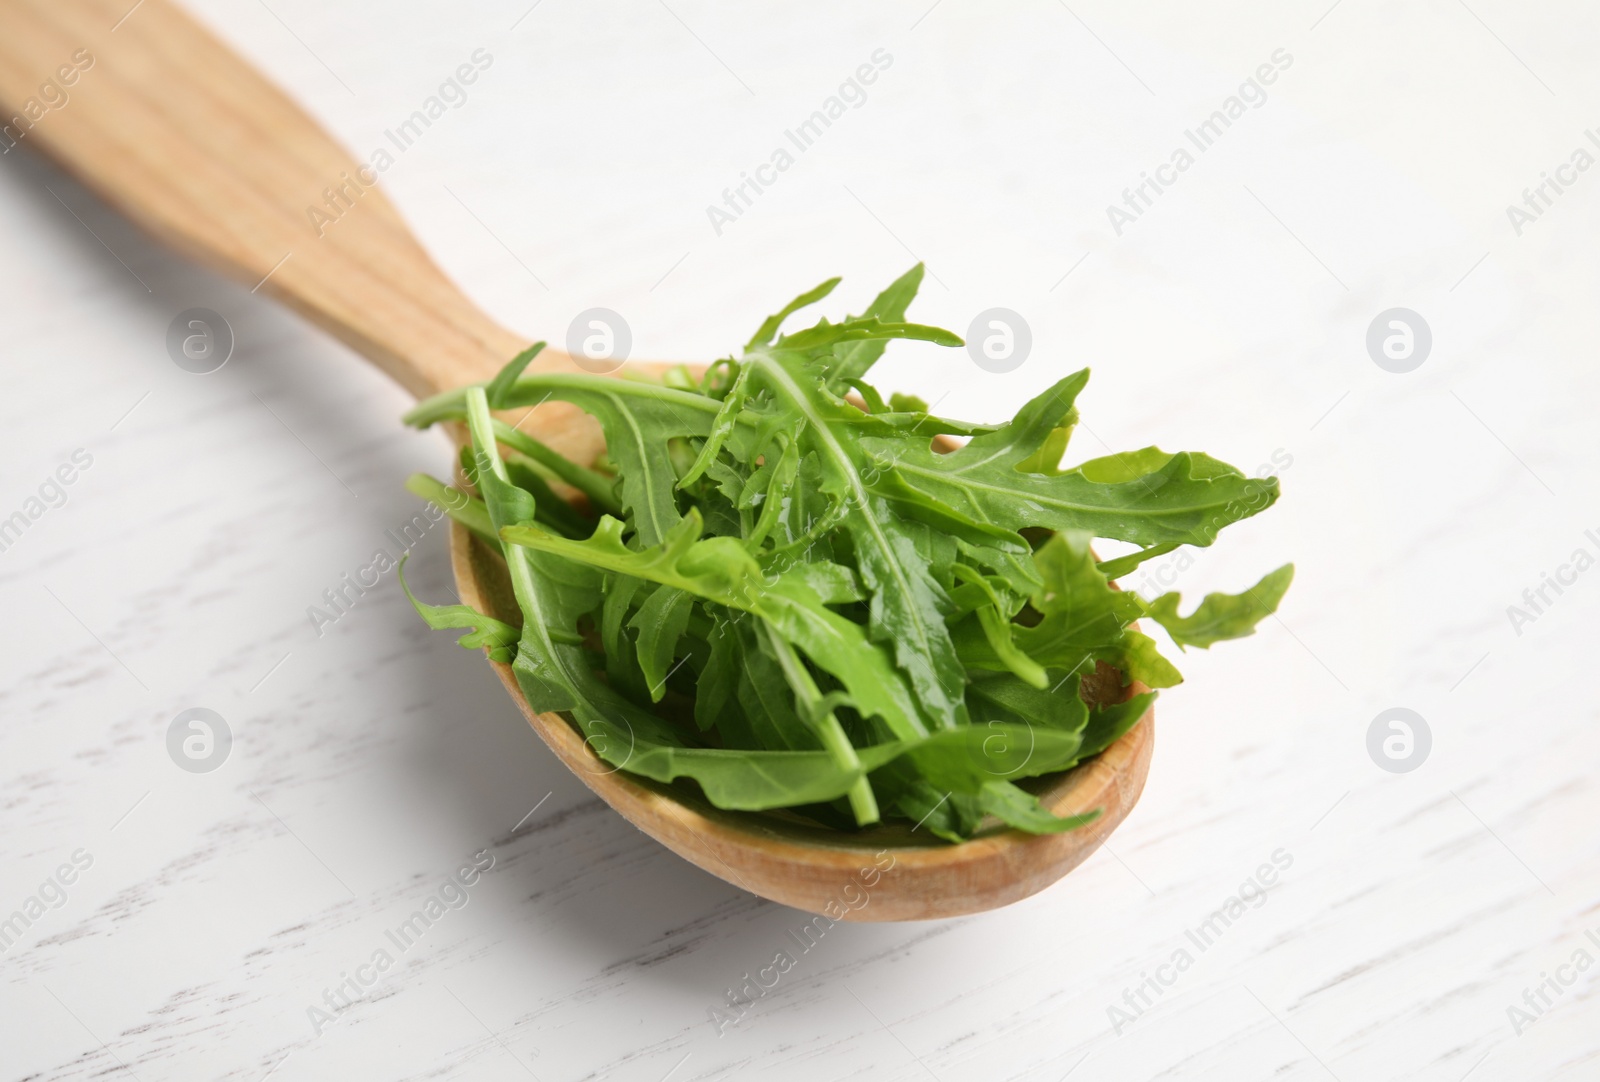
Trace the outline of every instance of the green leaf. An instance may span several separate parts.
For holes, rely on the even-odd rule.
[[[397,577],[405,595],[419,615],[429,627],[437,630],[470,628],[472,632],[457,639],[458,645],[466,649],[484,648],[491,660],[507,663],[515,657],[516,645],[521,633],[519,629],[497,619],[478,612],[467,605],[435,606],[420,602],[411,591],[404,578],[404,566],[410,553],[401,555],[397,569]]]
[[[673,437],[706,436],[720,404],[701,395],[652,384],[583,373],[524,374],[503,396],[508,408],[556,400],[570,402],[597,418],[605,433],[608,454],[621,473],[621,501],[630,511],[630,521],[648,545],[658,542],[681,518],[675,496],[677,478],[662,448]],[[407,415],[408,423],[423,425],[459,415],[470,388],[429,399]],[[507,441],[507,445],[530,453],[529,445]],[[494,428],[496,435],[504,436],[515,430]]]
[[[1034,452],[1016,463],[1015,469],[1021,472],[1054,475],[1062,472],[1060,466],[1075,426],[1072,422],[1054,427]]]
[[[597,606],[599,575],[558,555],[513,545],[506,552],[513,588],[525,621],[513,666],[522,691],[535,711],[566,711],[601,760],[664,784],[685,777],[696,782],[715,806],[738,810],[754,810],[828,801],[845,795],[862,779],[861,770],[843,770],[828,752],[739,751],[691,746],[685,733],[642,709],[594,675],[580,646],[566,642],[580,618]],[[505,480],[483,389],[474,387],[466,393],[467,416],[492,521],[501,532],[531,520],[531,498]]]
[[[726,725],[728,712],[736,710],[743,664],[743,650],[734,620],[730,615],[718,612],[712,614],[712,628],[707,638],[708,650],[704,665],[699,671],[695,701],[695,718],[698,728],[703,732]]]
[[[873,436],[897,440],[908,439],[925,444],[932,438],[941,435],[970,437],[995,431],[996,426],[955,420],[923,411],[907,412],[871,412],[858,410],[845,400],[836,422],[848,425],[860,436]]]
[[[850,380],[862,378],[883,353],[887,344],[886,340],[876,339],[834,346],[828,365],[828,387],[836,393],[841,393]],[[911,302],[915,298],[924,275],[924,266],[918,263],[878,295],[862,316],[886,322],[898,322],[903,320]]]
[[[877,390],[865,381],[857,379],[847,381],[850,388],[859,394],[866,405],[868,413],[877,414],[888,412],[888,407]]]
[[[501,537],[510,544],[684,590],[707,601],[764,618],[780,635],[843,683],[862,715],[879,717],[894,735],[915,736],[927,731],[901,677],[860,626],[827,608],[804,578],[779,575],[769,579],[737,539],[729,537],[700,538],[699,511],[693,510],[661,546],[635,551],[622,544],[622,523],[604,517],[592,537],[583,542],[560,538],[530,525],[502,530]]]
[[[800,450],[798,441],[789,438],[785,443],[782,453],[774,463],[770,458],[757,470],[770,470],[760,495],[761,512],[754,527],[748,531],[745,540],[747,549],[757,550],[776,527],[784,510],[786,494],[793,489],[800,464]]]
[[[1207,648],[1215,642],[1251,636],[1260,621],[1275,612],[1293,578],[1293,564],[1286,564],[1265,576],[1254,586],[1239,594],[1212,593],[1207,595],[1193,613],[1186,617],[1179,617],[1180,594],[1176,592],[1164,594],[1147,603],[1146,610],[1163,628],[1181,649],[1190,646]]]
[[[1115,643],[1094,653],[1096,660],[1104,660],[1121,670],[1126,677],[1140,682],[1151,688],[1171,688],[1183,682],[1183,678],[1177,669],[1162,655],[1153,639],[1133,629],[1126,629]]]
[[[617,514],[621,513],[621,504],[614,493],[615,479],[595,470],[576,464],[541,442],[502,421],[495,419],[494,428],[498,441],[546,469],[555,477],[582,493],[600,511]]]
[[[567,536],[574,537],[586,536],[592,527],[592,522],[586,519],[551,489],[543,477],[527,463],[530,461],[514,453],[505,457],[508,475],[512,483],[528,492],[534,497],[536,510],[535,520]]]
[[[1068,817],[1057,817],[1041,805],[1037,797],[1006,781],[995,781],[985,785],[980,795],[980,806],[984,812],[994,815],[1009,826],[1033,834],[1050,834],[1072,831],[1097,820],[1101,814],[1098,809],[1084,814]]]
[[[419,473],[410,476],[405,483],[408,491],[439,506],[453,519],[467,528],[495,551],[500,551],[501,545],[483,501],[428,475]]]
[[[914,835],[919,831],[951,843],[959,843],[970,837],[981,823],[982,815],[975,796],[938,788],[917,774],[915,766],[908,760],[891,763],[873,772],[870,778],[884,805],[897,817],[913,824],[912,831]]]
[[[771,394],[805,423],[797,438],[821,470],[824,491],[836,502],[842,527],[852,542],[861,578],[871,593],[868,628],[873,640],[893,649],[896,665],[906,677],[923,708],[936,726],[949,728],[966,723],[961,691],[966,680],[943,616],[951,601],[916,550],[915,534],[870,496],[862,471],[865,463],[857,437],[845,427],[829,425],[840,413],[808,376],[770,357],[752,356],[747,363],[749,370],[758,371]]]
[[[695,460],[678,481],[678,488],[686,488],[713,466],[723,445],[732,434],[750,396],[750,369],[742,366],[719,406],[706,434],[706,438]]]
[[[1079,734],[1039,726],[993,721],[988,723],[938,731],[916,739],[861,749],[860,760],[871,771],[902,757],[911,761],[921,776],[938,788],[977,796],[989,782],[1054,773],[1078,761],[1083,740]]]
[[[1083,759],[1099,754],[1122,737],[1146,716],[1157,697],[1157,692],[1152,691],[1131,697],[1122,703],[1091,710],[1089,721],[1084,730],[1080,754]]]
[[[602,758],[616,766],[663,783],[686,777],[697,782],[713,805],[724,809],[753,811],[830,801],[842,797],[862,776],[841,771],[826,751],[756,751],[687,747],[646,739],[627,723],[600,718],[589,721],[590,744]]]
[[[830,323],[825,319],[807,330],[780,338],[772,349],[799,352],[824,349],[850,343],[896,339],[922,340],[949,347],[962,346],[964,341],[958,336],[941,328],[901,322],[886,322],[870,316],[853,319],[837,324]]]
[[[666,681],[677,653],[677,646],[688,626],[694,596],[682,590],[662,586],[654,591],[632,618],[630,625],[639,631],[638,656],[651,701],[660,701],[664,694]]]
[[[1175,456],[1150,445],[1135,451],[1118,453],[1087,461],[1075,468],[1077,472],[1098,483],[1127,483],[1158,472]],[[1192,477],[1204,479],[1246,479],[1237,468],[1201,453],[1185,453]]]
[[[1056,534],[1032,556],[1041,585],[1030,600],[1037,621],[1011,628],[1012,642],[1036,664],[1063,675],[1091,670],[1095,660],[1104,660],[1122,671],[1125,679],[1136,679],[1153,688],[1171,687],[1183,681],[1181,675],[1158,651],[1155,642],[1130,626],[1145,610],[1137,595],[1113,589],[1093,559],[1087,534]],[[972,616],[955,625],[954,635],[960,657],[967,667],[992,671],[1014,671],[1014,666],[994,648],[990,636]]]
[[[748,721],[752,747],[776,750],[817,750],[823,745],[812,728],[802,721],[797,711],[797,697],[776,657],[762,645],[753,620],[745,620],[740,625],[742,667],[738,675],[738,696],[740,705]],[[851,769],[860,770],[859,761],[852,755]]]
[[[864,770],[863,765],[837,717],[836,708],[849,702],[848,696],[838,693],[824,696],[791,645],[769,624],[762,624],[759,629],[760,650],[746,654],[769,653],[776,660],[784,678],[792,692],[795,710],[842,770]],[[880,814],[875,795],[867,778],[862,776],[846,795],[857,824],[865,825],[878,821]]]
[[[1168,542],[1162,544],[1151,546],[1119,558],[1100,562],[1099,567],[1102,574],[1109,580],[1118,579],[1140,566],[1146,560],[1163,555],[1181,546],[1175,542]]]
[[[984,598],[973,611],[994,655],[1015,675],[1032,686],[1041,689],[1048,686],[1048,677],[1043,667],[1033,660],[1017,646],[1013,636],[1017,626],[1011,621],[1018,606],[1004,605],[995,589],[987,580],[965,565],[955,564],[953,568],[959,578],[978,588]]]
[[[605,658],[605,669],[608,680],[635,700],[646,700],[650,698],[648,682],[642,669],[636,642],[627,635],[628,618],[641,589],[649,586],[642,580],[628,575],[608,574],[603,577],[600,629],[601,643]]]
[[[1022,528],[1087,531],[1093,535],[1148,545],[1173,542],[1203,546],[1211,544],[1222,527],[1261,511],[1277,498],[1276,479],[1253,480],[1208,456],[1186,453],[1168,455],[1153,448],[1097,460],[1055,475],[1022,471],[1021,465],[1037,466],[1039,453],[1057,429],[1076,420],[1075,398],[1089,379],[1087,369],[1064,379],[1023,407],[1015,420],[993,432],[978,436],[958,451],[943,456],[920,444],[874,438],[862,439],[862,448],[873,460],[876,493],[895,502],[899,511],[977,541],[1013,542]]]
[[[662,449],[669,438],[707,435],[717,404],[701,396],[602,376],[568,375],[526,378],[518,386],[518,393],[541,389],[553,398],[577,405],[599,421],[606,436],[608,454],[620,473],[622,502],[629,512],[629,521],[645,545],[659,543],[682,518],[676,500],[677,476]]]
[[[863,600],[866,596],[856,575],[850,568],[826,561],[798,564],[784,574],[791,580],[801,583],[815,594],[824,605],[841,605]]]
[[[546,346],[546,342],[540,341],[535,343],[517,355],[501,369],[486,387],[486,398],[491,409],[507,409],[507,401],[511,388],[528,365]]]
[[[1012,673],[974,672],[967,690],[967,701],[975,726],[997,720],[1015,724],[1034,724],[1074,734],[1081,734],[1088,721],[1089,710],[1079,694],[1080,678],[1078,674],[1049,669],[1047,687],[1040,688],[1026,682]]]
[[[585,536],[592,525],[569,504],[557,496],[529,459],[514,451],[503,457],[510,482],[534,496],[536,521],[567,536]],[[477,469],[472,448],[464,445],[459,454],[462,473],[473,484],[477,484]],[[486,513],[482,519],[487,522]]]
[[[787,317],[796,311],[819,301],[832,292],[842,279],[837,276],[825,281],[812,289],[798,296],[777,313],[767,318],[758,330],[746,344],[746,349],[769,344]]]
[[[1210,595],[1187,617],[1175,593],[1146,604],[1110,581],[1181,544],[1210,545],[1222,528],[1270,506],[1279,489],[1205,455],[1144,447],[1063,467],[1088,372],[1066,376],[1001,425],[934,417],[920,397],[880,393],[864,376],[896,337],[959,346],[956,334],[905,320],[924,271],[918,265],[881,293],[865,313],[783,334],[785,320],[833,291],[837,278],[808,291],[762,323],[743,351],[698,373],[680,365],[656,378],[529,370],[538,346],[519,354],[488,383],[433,396],[406,415],[412,425],[465,420],[472,444],[463,462],[481,500],[425,476],[407,482],[502,553],[521,628],[454,606],[414,605],[430,625],[457,628],[511,666],[532,709],[563,714],[597,757],[594,769],[620,769],[649,784],[697,790],[714,806],[735,811],[782,810],[842,831],[890,818],[933,837],[959,843],[996,822],[1041,835],[1079,828],[1096,814],[1058,819],[1016,780],[1061,772],[1103,751],[1147,714],[1153,691],[1114,705],[1095,705],[1117,686],[1171,687],[1183,679],[1134,621],[1148,614],[1183,648],[1248,634],[1280,601],[1293,569],[1283,568],[1240,596]],[[594,463],[576,463],[491,415],[555,400],[573,404],[601,424],[608,448]],[[1138,550],[1098,564],[1090,547],[1096,537],[1129,543]],[[568,486],[584,496],[600,519],[558,497]],[[950,454],[940,435],[970,440]]]
[[[1123,643],[1127,627],[1142,611],[1136,596],[1113,590],[1095,565],[1086,534],[1056,534],[1034,555],[1035,565],[1043,584],[1031,601],[1041,618],[1034,625],[1018,628],[1013,637],[1021,649],[1041,665],[1070,672],[1079,670],[1097,651]]]

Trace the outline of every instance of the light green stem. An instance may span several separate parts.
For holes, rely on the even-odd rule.
[[[841,768],[852,772],[863,770],[856,751],[833,710],[822,711],[823,697],[813,678],[789,643],[763,620],[759,626],[768,643],[772,647],[787,680],[795,694],[803,716],[807,717],[826,749]],[[880,821],[880,812],[869,780],[863,772],[846,794],[858,825],[868,825]]]

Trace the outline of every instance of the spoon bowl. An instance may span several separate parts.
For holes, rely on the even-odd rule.
[[[1085,861],[1123,820],[1141,794],[1153,751],[1153,711],[1097,757],[1044,781],[1036,791],[1045,807],[1062,817],[1100,810],[1100,817],[1085,827],[1058,835],[1034,835],[997,827],[955,846],[907,825],[883,824],[847,834],[783,813],[730,812],[710,806],[687,786],[665,785],[622,771],[601,759],[569,721],[558,714],[535,712],[523,696],[510,664],[489,662],[538,736],[590,789],[641,830],[703,870],[762,897],[839,921],[894,921],[945,918],[998,908],[1039,892]],[[461,526],[453,523],[450,538],[452,564],[461,602],[508,621],[519,618],[503,559]],[[1148,690],[1136,682],[1115,694],[1116,699]]]
[[[378,366],[419,397],[488,379],[527,342],[484,315],[436,266],[379,188],[364,183],[369,174],[286,96],[169,0],[45,0],[0,0],[0,119],[14,118],[0,133],[0,144],[22,143],[40,150],[155,238],[296,311]],[[1103,753],[1069,771],[1031,783],[1045,807],[1062,817],[1100,810],[1099,819],[1075,832],[1035,836],[995,826],[956,846],[911,826],[885,825],[850,833],[826,829],[789,814],[732,813],[712,808],[689,787],[659,785],[603,763],[565,718],[531,711],[508,665],[491,663],[536,732],[587,786],[636,826],[694,864],[752,893],[833,919],[874,921],[940,918],[993,909],[1036,893],[1084,861],[1128,814],[1142,790],[1153,748],[1153,719],[1149,714]],[[516,613],[503,562],[459,525],[452,525],[451,554],[461,601],[503,619]],[[598,424],[572,406],[552,401],[517,420],[524,430],[575,461],[590,464],[604,448]],[[35,96],[70,69],[71,102],[45,111]],[[578,371],[571,357],[546,349],[529,371]],[[1146,689],[1087,678],[1106,703]],[[337,189],[346,193],[332,222],[307,213]]]

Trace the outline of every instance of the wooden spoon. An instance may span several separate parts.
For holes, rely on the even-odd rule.
[[[222,273],[281,301],[367,358],[419,397],[488,378],[526,342],[483,315],[435,266],[367,172],[242,58],[166,0],[0,0],[0,122],[0,150],[26,144],[43,152],[156,238]],[[680,790],[630,776],[599,760],[565,718],[531,711],[507,665],[494,666],[537,733],[594,792],[644,831],[699,867],[756,894],[835,919],[872,921],[938,918],[992,909],[1036,893],[1081,863],[1126,816],[1141,793],[1154,743],[1150,715],[1098,758],[1049,780],[1040,792],[1046,806],[1063,817],[1100,808],[1102,816],[1088,828],[1047,837],[994,828],[961,845],[947,845],[914,828],[887,825],[851,834],[811,826],[793,816],[722,812]],[[483,611],[505,613],[512,603],[499,559],[455,526],[452,559],[461,599]],[[597,424],[565,403],[550,403],[533,410],[522,426],[576,461],[591,463],[604,446]],[[348,208],[331,223],[313,224],[307,211],[343,185]],[[532,370],[559,371],[577,367],[564,353],[546,349]]]

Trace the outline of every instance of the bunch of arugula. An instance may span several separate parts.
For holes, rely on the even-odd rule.
[[[493,381],[427,399],[405,418],[416,427],[464,420],[472,439],[461,460],[472,494],[419,474],[407,487],[439,504],[504,557],[521,617],[520,628],[465,607],[413,604],[431,627],[472,629],[459,642],[511,665],[532,708],[564,713],[609,764],[660,783],[692,781],[715,807],[748,811],[783,809],[841,829],[899,818],[953,842],[971,837],[987,815],[1032,834],[1072,830],[1094,817],[1056,818],[1018,781],[1064,770],[1102,751],[1143,718],[1156,692],[1103,694],[1136,681],[1156,690],[1182,678],[1132,621],[1149,616],[1181,648],[1246,636],[1276,608],[1294,573],[1287,564],[1239,595],[1210,594],[1186,617],[1174,592],[1147,602],[1110,581],[1178,545],[1209,546],[1223,527],[1271,506],[1278,487],[1205,455],[1146,448],[1061,467],[1087,370],[1062,378],[1003,425],[968,424],[933,415],[921,400],[897,394],[886,400],[863,378],[892,338],[961,346],[953,333],[902,321],[923,275],[920,265],[889,286],[863,315],[780,335],[787,317],[826,296],[840,280],[825,281],[766,320],[737,356],[719,360],[701,375],[679,368],[660,381],[524,371],[543,343],[514,358]],[[575,464],[491,414],[552,399],[573,403],[599,420],[608,443],[603,464]],[[1095,536],[1138,545],[1136,552],[1101,563],[1089,547]],[[579,493],[587,514],[555,494],[561,484]],[[935,437],[969,438],[946,454]]]

